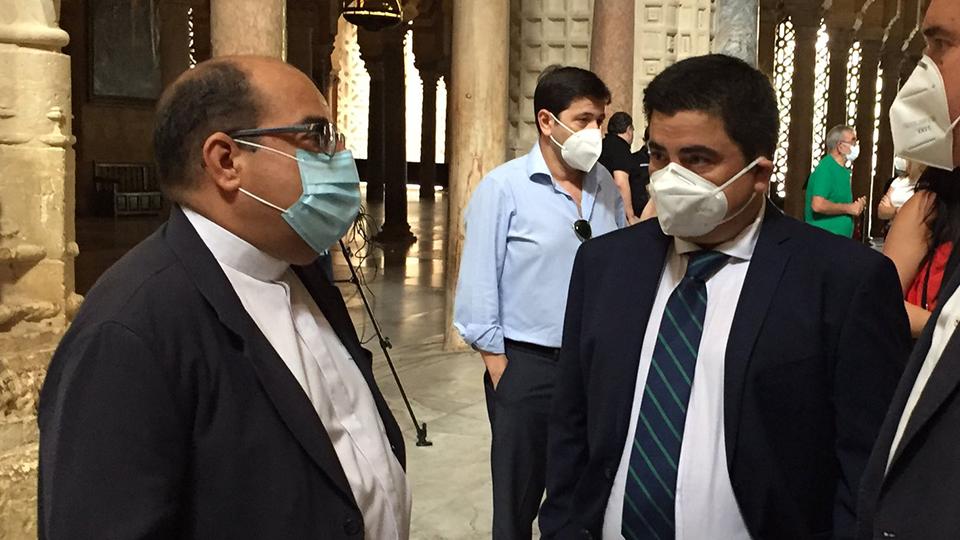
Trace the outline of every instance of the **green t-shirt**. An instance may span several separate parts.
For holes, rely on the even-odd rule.
[[[827,215],[813,212],[811,204],[813,196],[819,196],[831,202],[841,204],[853,202],[850,171],[845,167],[841,165],[831,156],[827,155],[820,162],[814,171],[810,175],[806,193],[804,216],[806,222],[812,225],[849,238],[853,236],[854,226],[854,217],[849,215]]]

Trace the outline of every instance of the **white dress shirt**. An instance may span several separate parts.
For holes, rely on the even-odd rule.
[[[686,418],[678,467],[675,507],[676,540],[700,540],[706,538],[721,538],[725,540],[750,540],[749,535],[734,495],[727,466],[724,419],[724,371],[726,346],[742,287],[759,234],[764,212],[762,208],[758,218],[735,238],[712,249],[731,256],[731,260],[707,281],[707,308]],[[681,281],[686,271],[688,254],[702,248],[674,237],[647,325],[641,350],[630,423],[621,460],[606,509],[603,528],[603,540],[620,540],[626,480],[643,393],[660,326],[669,296]]]
[[[887,468],[888,469],[897,450],[910,418],[933,372],[938,364],[943,352],[960,322],[960,288],[945,303],[935,326],[930,347],[916,379],[899,422],[896,434],[888,455]]]
[[[406,540],[409,536],[411,499],[405,474],[392,450],[370,389],[358,367],[302,283],[288,264],[267,254],[197,213],[184,208],[184,213],[219,263],[248,313],[294,376],[313,405],[331,441],[363,517],[366,538]]]

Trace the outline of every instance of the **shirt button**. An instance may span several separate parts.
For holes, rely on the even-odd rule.
[[[350,536],[356,535],[362,532],[362,528],[360,524],[357,520],[352,519],[348,519],[344,524],[343,528],[345,533]]]
[[[589,530],[585,529],[581,529],[581,536],[584,538],[589,539],[593,539],[592,535]]]
[[[604,469],[604,474],[607,480],[613,480],[614,478],[614,473],[612,469],[608,467]]]

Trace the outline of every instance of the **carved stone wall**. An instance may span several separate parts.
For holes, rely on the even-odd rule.
[[[665,68],[680,60],[690,57],[709,53],[711,49],[712,0],[635,0],[636,31],[634,57],[634,122],[636,131],[641,134],[646,126],[642,105],[644,90],[651,80]]]
[[[544,68],[556,64],[574,66],[589,69],[593,10],[593,0],[517,0],[512,7],[510,72],[512,77],[509,119],[511,128],[507,151],[509,157],[525,154],[532,146],[537,137],[533,106],[533,96],[538,77]]]
[[[37,454],[36,406],[38,393],[50,356],[80,300],[74,293],[73,262],[79,250],[74,240],[74,162],[72,129],[70,59],[59,50],[68,43],[68,36],[59,26],[59,0],[7,0],[4,10],[0,10],[0,73],[16,75],[0,79],[0,260],[0,538],[36,538]]]

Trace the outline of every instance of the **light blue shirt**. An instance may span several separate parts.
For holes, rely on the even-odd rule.
[[[504,338],[550,347],[560,347],[568,289],[574,260],[581,243],[572,226],[581,217],[574,199],[556,184],[550,173],[539,146],[536,142],[531,152],[496,168],[483,179],[473,195],[465,214],[465,239],[455,302],[454,325],[465,341],[476,349],[497,354],[504,353]],[[600,165],[595,165],[582,182],[582,218],[590,221],[593,238],[627,225],[623,202],[609,172]]]

